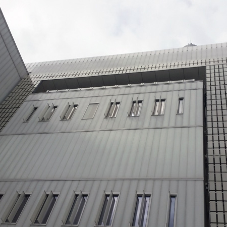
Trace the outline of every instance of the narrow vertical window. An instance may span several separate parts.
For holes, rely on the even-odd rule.
[[[51,212],[54,206],[59,195],[57,194],[53,194],[52,192],[48,193],[45,192],[41,198],[37,207],[31,219],[32,223],[37,224],[46,224],[50,215]]]
[[[82,193],[78,194],[74,194],[74,196],[72,200],[71,201],[69,212],[67,210],[67,216],[66,220],[63,220],[63,224],[70,225],[79,225],[80,220],[84,209],[88,198],[88,194],[85,194]]]
[[[176,197],[175,195],[171,195],[170,198],[169,214],[168,227],[174,227],[175,211],[176,201]]]
[[[83,117],[83,119],[90,119],[94,118],[96,112],[98,107],[99,103],[90,103],[89,106],[88,106],[86,111]]]
[[[73,103],[71,104],[68,103],[62,113],[60,117],[61,120],[70,120],[75,112],[78,106],[78,105]]]
[[[39,117],[39,121],[46,121],[50,120],[50,119],[57,108],[57,105],[56,107],[53,103],[52,105],[47,105],[46,109],[45,107],[44,109],[40,115]]]
[[[134,100],[136,101],[132,101],[132,105],[130,111],[129,116],[133,117],[136,116],[140,116],[141,111],[142,107],[142,102],[144,101],[140,100]]]
[[[120,106],[120,102],[115,102],[117,101],[113,102],[110,102],[110,103],[107,114],[106,113],[106,117],[113,118],[117,116],[117,112],[118,112]]]
[[[21,214],[30,196],[31,195],[23,192],[21,193],[16,193],[16,194],[11,201],[11,202],[4,213],[2,218],[3,222],[8,223],[14,224],[18,221],[19,217]]]
[[[3,195],[4,194],[0,194],[0,201],[2,199]]]
[[[148,222],[149,211],[150,201],[150,195],[144,194],[138,194],[136,198],[136,204],[134,210],[132,224],[132,226],[139,227],[146,227]]]
[[[184,98],[179,98],[178,105],[178,114],[183,114],[183,102]]]
[[[98,223],[97,221],[98,226],[111,226],[113,222],[114,216],[116,209],[119,196],[118,194],[114,194],[110,193],[112,194],[105,194],[104,202],[103,202],[100,215],[99,214]]]
[[[23,119],[23,123],[24,121],[25,123],[29,121],[34,114],[35,112],[38,108],[39,107],[33,106],[26,117]]]
[[[153,115],[164,115],[165,107],[165,99],[156,99],[155,102],[153,113]]]

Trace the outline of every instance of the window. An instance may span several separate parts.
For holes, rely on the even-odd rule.
[[[60,117],[61,120],[70,120],[72,117],[78,106],[78,105],[73,103],[71,104],[68,103],[62,113]]]
[[[149,211],[150,203],[150,195],[146,194],[142,193],[144,194],[137,194],[135,205],[135,209],[134,209],[132,221],[132,226],[145,227],[147,226],[148,220]]]
[[[39,121],[48,121],[51,117],[57,108],[57,105],[56,107],[53,103],[52,105],[47,105],[46,108],[45,107],[42,113],[41,113],[39,117]]]
[[[168,223],[168,227],[174,227],[175,213],[176,199],[176,195],[170,195],[170,199],[169,214]]]
[[[0,194],[0,201],[2,199],[3,195],[4,194]]]
[[[39,107],[33,106],[32,107],[29,112],[28,114],[23,120],[24,123],[28,122],[31,118],[35,112],[38,108]]]
[[[81,193],[75,194],[74,192],[73,197],[71,200],[62,221],[64,225],[79,225],[80,220],[84,209],[87,201],[88,199],[88,194]]]
[[[60,194],[52,193],[54,192],[47,193],[45,191],[41,198],[35,210],[31,219],[32,223],[37,224],[46,224],[50,215],[51,212],[54,206],[59,195]]]
[[[97,110],[99,103],[90,103],[88,106],[86,111],[83,117],[83,119],[92,119],[94,116]]]
[[[140,116],[140,114],[142,107],[142,102],[144,101],[140,100],[136,99],[138,100],[132,101],[132,105],[130,111],[129,116],[133,117],[136,116]]]
[[[184,98],[179,98],[178,107],[178,114],[183,114],[183,102]]]
[[[106,194],[104,195],[102,203],[100,207],[101,208],[99,213],[98,218],[96,221],[96,225],[99,226],[111,226],[113,222],[114,216],[116,209],[119,196],[119,194],[111,193],[110,194]]]
[[[117,112],[118,112],[120,106],[120,102],[116,102],[116,100],[113,102],[110,101],[110,105],[109,103],[107,110],[105,114],[105,117],[113,118],[117,116]]]
[[[3,213],[2,221],[6,223],[11,223],[15,224],[18,220],[30,196],[31,195],[23,192],[19,194],[18,191],[11,201],[4,214]]]
[[[164,115],[165,107],[165,99],[156,99],[155,101],[154,112],[153,110],[153,115]]]

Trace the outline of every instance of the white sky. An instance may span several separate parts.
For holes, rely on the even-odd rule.
[[[0,5],[23,59],[26,63],[31,62],[68,59],[84,57],[138,52],[179,47],[183,46],[190,42],[200,45],[227,41],[227,31],[226,27],[227,17],[227,0],[79,0],[1,0]]]

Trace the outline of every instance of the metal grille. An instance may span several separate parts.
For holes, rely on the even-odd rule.
[[[207,66],[206,78],[207,96],[207,129],[208,151],[208,170],[209,186],[210,208],[210,219],[211,227],[222,226],[227,226],[227,100],[227,65],[221,65]]]

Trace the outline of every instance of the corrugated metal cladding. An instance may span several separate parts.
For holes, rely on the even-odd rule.
[[[61,221],[74,191],[90,193],[79,226],[94,226],[104,192],[119,193],[119,199],[112,227],[129,226],[135,207],[134,203],[137,193],[146,193],[151,195],[151,201],[147,227],[162,226],[167,226],[168,220],[170,194],[177,195],[175,226],[204,226],[203,145],[203,83],[199,81],[193,82],[181,82],[126,86],[121,86],[114,88],[101,88],[62,92],[42,93],[30,95],[1,133],[0,140],[0,193],[4,194],[0,203],[0,216],[2,216],[8,203],[16,191],[32,193],[16,225],[25,227],[31,225],[30,219],[44,191],[48,192],[52,191],[60,194],[46,226],[62,226]],[[48,102],[51,106],[52,102],[57,108],[50,120],[46,122],[39,122],[38,118]],[[61,122],[60,117],[67,103],[79,104],[71,120]],[[116,118],[105,118],[104,114],[110,101],[116,101],[121,103]],[[83,120],[83,116],[89,103],[99,103],[98,109],[93,119]],[[133,100],[143,100],[140,116],[136,117],[128,117]],[[166,105],[164,115],[152,116],[156,99],[165,99]],[[38,108],[27,123],[23,123],[23,119],[33,105]],[[184,105],[183,114],[177,114],[178,104],[180,96],[184,98]]]
[[[21,79],[28,75],[28,73],[26,68],[20,55],[12,36],[6,22],[2,13],[1,8],[0,10],[0,103],[2,102],[9,93],[17,84]]]
[[[149,71],[157,69],[181,68],[185,66],[189,67],[198,66],[209,64],[218,60],[226,62],[227,52],[227,43],[221,43],[219,44],[215,44],[171,49],[137,53],[126,54],[95,57],[75,59],[59,61],[32,63],[26,65],[34,80],[43,78],[47,79],[56,78],[83,76],[114,74],[119,74],[129,72]]]

